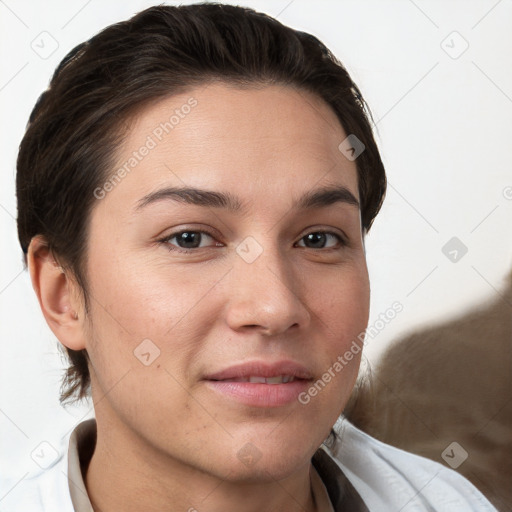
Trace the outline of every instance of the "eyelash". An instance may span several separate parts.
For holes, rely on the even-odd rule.
[[[166,246],[169,251],[175,251],[181,253],[187,254],[195,252],[203,248],[186,249],[170,244],[170,240],[184,233],[198,233],[202,235],[206,235],[210,237],[215,240],[215,236],[209,232],[205,230],[196,230],[188,229],[190,230],[184,229],[186,230],[181,230],[173,233],[167,236],[162,239],[158,240],[158,242],[162,243]]]
[[[299,241],[301,241],[309,235],[314,234],[319,234],[328,235],[333,237],[337,239],[337,246],[333,247],[321,248],[315,250],[325,250],[323,251],[332,250],[338,250],[347,246],[346,240],[339,234],[331,231],[325,230],[315,230],[308,233],[301,237]],[[302,247],[307,249],[309,247]],[[316,248],[309,248],[314,250]]]
[[[196,252],[200,249],[205,249],[201,247],[190,249],[185,249],[171,244],[170,240],[184,233],[197,233],[208,236],[215,240],[215,236],[206,230],[188,230],[184,229],[173,233],[163,238],[158,240],[158,242],[164,244],[167,248],[170,251],[188,254]],[[348,245],[345,239],[337,233],[322,229],[309,232],[302,236],[299,241],[301,241],[307,236],[311,234],[321,234],[333,236],[337,239],[338,247],[317,248],[319,249],[311,248],[309,249],[326,251],[331,250],[338,250],[347,246]],[[211,247],[219,247],[219,245],[214,246],[208,246]],[[302,246],[301,247],[308,249],[308,247]]]

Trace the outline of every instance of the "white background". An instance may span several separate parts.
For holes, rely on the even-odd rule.
[[[512,3],[508,1],[332,1],[278,0],[265,2],[247,1],[242,4],[264,11],[291,26],[317,35],[347,67],[371,108],[378,128],[377,136],[389,177],[389,189],[385,205],[366,240],[372,290],[370,325],[397,300],[405,309],[366,345],[366,354],[373,363],[385,345],[415,328],[435,324],[496,298],[512,265],[512,65]],[[20,478],[38,468],[29,455],[43,441],[59,449],[61,437],[90,411],[86,405],[64,409],[57,402],[63,366],[56,341],[44,322],[23,265],[16,234],[16,206],[14,184],[16,152],[30,112],[58,63],[71,48],[112,23],[127,18],[152,3],[144,1],[24,1],[4,0],[0,2],[0,99],[1,117],[0,230],[2,253],[0,272],[0,428],[2,472]],[[441,250],[454,235],[468,247],[468,253],[453,263]],[[31,48],[45,36],[47,50],[59,44],[55,52],[43,59]]]

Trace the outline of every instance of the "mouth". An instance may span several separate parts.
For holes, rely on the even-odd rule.
[[[211,379],[218,382],[246,382],[258,384],[268,384],[272,385],[279,384],[284,384],[295,381],[297,377],[290,375],[279,375],[274,377],[253,376],[245,377],[239,377],[231,379],[225,379],[221,380]]]
[[[281,407],[297,401],[298,395],[308,387],[313,379],[312,374],[305,366],[292,361],[283,361],[272,363],[261,361],[255,361],[249,363],[239,364],[206,376],[204,380],[208,387],[224,399],[247,406],[265,408]]]

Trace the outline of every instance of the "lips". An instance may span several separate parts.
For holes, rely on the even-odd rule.
[[[274,363],[256,361],[232,366],[223,370],[207,375],[204,380],[208,388],[229,403],[240,404],[246,406],[262,408],[274,408],[284,406],[294,402],[298,404],[297,396],[308,387],[312,378],[312,374],[304,365],[291,361],[282,361]]]
[[[287,382],[299,379],[308,380],[312,378],[311,372],[304,366],[298,363],[291,361],[281,361],[273,363],[257,361],[235,365],[220,371],[207,375],[204,380],[223,381],[232,381],[274,384],[282,383],[286,379]]]
[[[280,376],[271,377],[265,378],[267,377],[257,376],[242,377],[231,379],[223,379],[224,382],[244,382],[266,384],[281,384],[285,383],[292,382],[297,378],[290,375],[278,375]]]

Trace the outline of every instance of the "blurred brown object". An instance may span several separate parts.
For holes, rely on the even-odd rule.
[[[487,306],[469,312],[449,322],[416,332],[392,344],[367,379],[363,378],[344,411],[347,418],[358,427],[381,441],[450,466],[471,481],[494,505],[500,511],[512,512],[512,273],[505,289],[499,292],[498,298]],[[465,454],[459,449],[445,451],[452,442],[458,443],[468,454],[467,458],[456,467]]]

